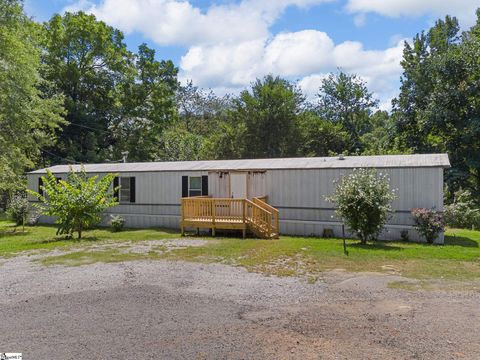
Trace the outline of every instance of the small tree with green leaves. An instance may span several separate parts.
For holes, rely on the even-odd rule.
[[[24,226],[28,215],[29,209],[29,203],[24,193],[23,193],[13,195],[8,203],[7,210],[7,214],[13,222],[14,221],[16,226],[22,225],[24,231]]]
[[[374,169],[356,169],[350,174],[345,176],[337,183],[335,191],[332,196],[326,198],[337,205],[336,213],[344,222],[347,227],[360,238],[362,244],[366,244],[367,240],[372,240],[376,239],[393,212],[391,204],[395,197],[394,191],[389,188],[389,179],[387,175],[378,172]]]
[[[58,181],[52,173],[48,170],[46,176],[42,177],[43,185],[41,188],[44,194],[40,194],[33,191],[28,191],[40,200],[40,204],[37,205],[43,215],[56,217],[55,223],[58,224],[57,235],[67,234],[71,238],[74,232],[78,232],[78,237],[80,240],[83,231],[99,223],[101,219],[101,213],[108,208],[117,205],[111,185],[115,175],[109,174],[103,177],[95,176],[88,177],[83,167],[80,172],[75,172],[71,168],[66,181],[62,180]]]

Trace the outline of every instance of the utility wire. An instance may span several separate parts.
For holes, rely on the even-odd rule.
[[[100,132],[109,133],[109,131],[104,130],[87,126],[86,125],[76,124],[78,123],[69,122],[66,126],[71,125],[83,128],[89,129]]]
[[[44,149],[40,148],[41,151],[49,154],[56,157],[66,161],[72,164],[82,164],[73,160],[68,159],[53,153]],[[125,161],[123,159],[117,160],[110,160],[106,159],[105,162],[110,163],[121,163]]]
[[[71,160],[58,155],[51,152],[42,148],[40,148],[41,151],[56,157],[66,161],[72,164],[78,164],[78,162],[74,161]]]

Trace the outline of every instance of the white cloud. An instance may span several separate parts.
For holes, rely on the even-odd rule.
[[[189,50],[182,58],[180,66],[180,79],[191,79],[198,85],[204,87],[219,87],[233,90],[246,87],[257,78],[270,73],[293,79],[298,79],[300,87],[310,96],[317,92],[321,81],[326,74],[339,68],[350,73],[356,73],[368,83],[370,89],[383,101],[392,97],[398,89],[398,82],[401,72],[400,60],[402,56],[403,42],[399,41],[396,45],[384,50],[365,50],[360,42],[347,41],[336,45],[326,33],[313,30],[306,30],[297,32],[277,34],[274,38],[229,44],[197,46]]]
[[[457,16],[464,25],[472,25],[475,20],[475,11],[480,5],[478,0],[388,0],[348,0],[346,7],[349,12],[357,14],[365,14],[371,12],[390,17],[411,16],[417,16],[428,15],[438,17],[442,17],[446,15],[452,15]]]
[[[237,93],[252,83],[256,78],[269,74],[279,75],[297,81],[310,97],[317,92],[322,78],[327,74],[340,68],[344,71],[357,74],[367,81],[371,90],[385,103],[398,91],[398,81],[401,72],[400,61],[402,54],[402,44],[398,42],[384,50],[366,50],[360,42],[346,41],[337,45],[325,32],[310,30],[270,34],[269,29],[288,6],[307,7],[334,0],[242,0],[219,5],[213,5],[204,10],[192,5],[193,1],[177,0],[104,0],[94,3],[89,0],[78,0],[69,10],[83,10],[93,13],[99,18],[127,33],[139,32],[159,45],[182,45],[188,48],[180,63],[180,81],[193,80],[196,85],[212,89],[220,94],[231,92]],[[369,10],[360,6],[363,0],[348,0],[349,11],[356,14],[358,25],[362,25]]]
[[[205,11],[192,5],[190,1],[178,0],[104,0],[98,5],[88,0],[81,0],[64,9],[68,11],[80,9],[94,14],[100,19],[114,26],[127,33],[137,31],[161,45],[192,45],[236,41],[246,41],[266,37],[269,33],[268,29],[288,6],[306,7],[333,0],[244,0],[238,3],[230,3],[222,5],[212,5]]]

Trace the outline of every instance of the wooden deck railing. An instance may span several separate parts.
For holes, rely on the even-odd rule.
[[[272,228],[277,230],[278,233],[279,225],[279,212],[278,210],[267,203],[260,198],[253,198],[253,202],[257,205],[261,207],[265,210],[271,213],[271,226]]]
[[[278,237],[278,210],[265,203],[259,199],[253,199],[253,201],[246,199],[195,197],[182,198],[181,221],[182,235],[185,227],[211,228],[214,235],[216,229],[242,229],[244,234],[248,228],[258,236],[266,238]]]

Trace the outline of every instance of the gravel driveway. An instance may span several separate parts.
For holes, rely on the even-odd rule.
[[[71,267],[56,266],[46,267],[34,262],[27,255],[5,260],[0,268],[0,316],[2,327],[0,338],[0,352],[22,352],[25,359],[294,359],[480,359],[480,294],[476,292],[406,291],[387,288],[387,283],[401,279],[396,276],[370,273],[352,274],[341,271],[330,272],[313,285],[299,278],[267,277],[230,266],[161,261],[139,261]]]

